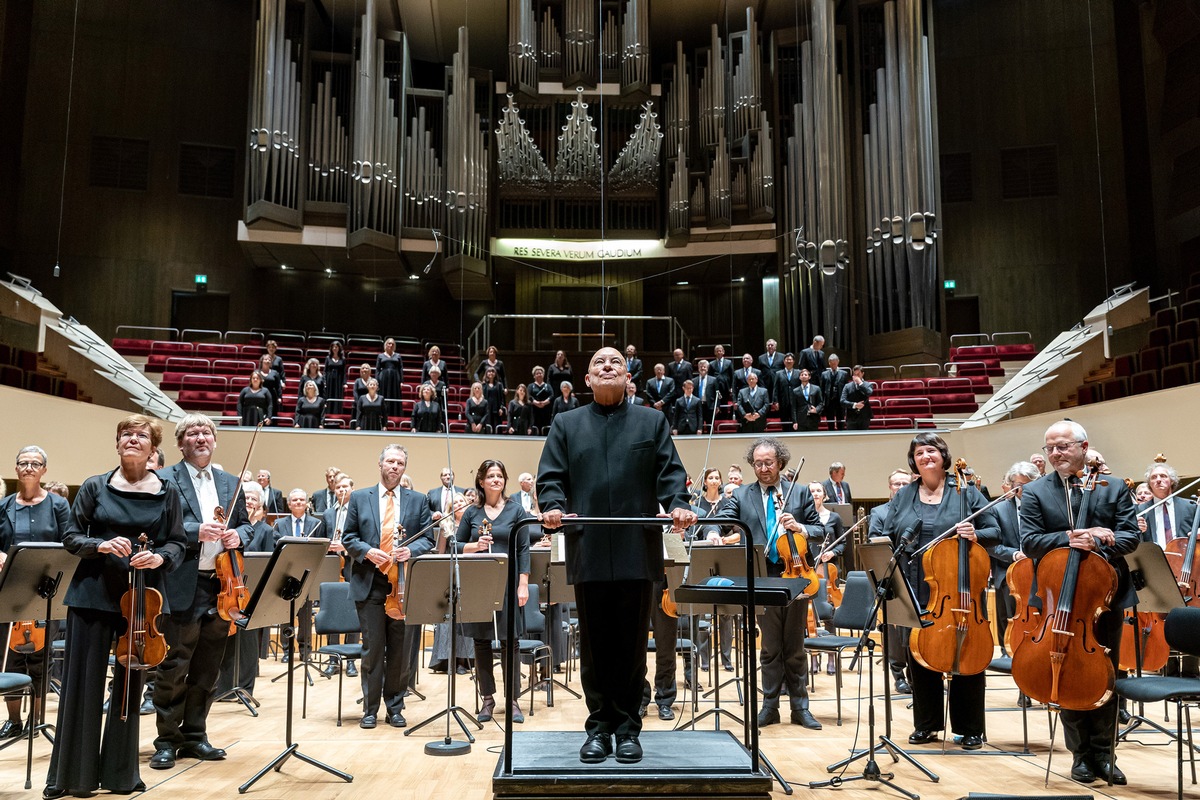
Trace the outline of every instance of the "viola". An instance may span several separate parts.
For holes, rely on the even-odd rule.
[[[1033,700],[1063,709],[1084,711],[1102,706],[1111,695],[1116,674],[1105,647],[1095,640],[1094,622],[1109,606],[1117,588],[1117,572],[1101,555],[1072,547],[1060,547],[1045,555],[1037,566],[1037,584],[1043,612],[1042,626],[1013,653],[1012,674],[1020,690]],[[1071,509],[1069,488],[1064,487],[1069,526],[1073,530],[1086,528],[1086,498],[1098,481],[1099,465],[1091,465],[1081,488],[1084,494],[1079,520],[1075,520]]]
[[[404,565],[396,561],[394,556],[385,570],[389,586],[389,591],[384,603],[385,613],[389,618],[396,620],[405,620],[404,603],[405,571]],[[398,524],[394,536],[394,548],[398,548],[405,531],[404,526]]]
[[[15,652],[23,654],[29,654],[40,652],[45,645],[45,623],[41,621],[29,620],[13,622],[10,633],[8,645],[9,649]]]
[[[925,551],[922,562],[925,580],[930,589],[929,614],[930,626],[913,629],[909,640],[914,658],[930,670],[949,675],[973,675],[983,672],[992,661],[994,642],[981,599],[990,576],[990,558],[982,545],[955,534]],[[958,459],[954,467],[961,520],[969,517],[968,488],[973,484],[965,460]]]
[[[215,558],[216,574],[221,586],[217,599],[217,611],[221,618],[230,622],[229,635],[236,633],[235,621],[244,617],[244,611],[250,601],[250,594],[244,582],[244,559],[242,553],[238,550],[223,549]],[[214,511],[214,520],[220,524],[226,524],[226,515],[224,509],[219,506]]]
[[[784,567],[781,578],[803,578],[810,581],[802,595],[809,597],[815,595],[819,587],[819,577],[815,569],[809,565],[807,557],[808,550],[807,537],[803,532],[799,533],[785,529],[780,531],[776,544],[777,550]],[[775,501],[777,514],[781,515],[786,504],[786,498],[782,498],[777,491],[773,495]]]
[[[120,608],[126,624],[126,630],[115,645],[115,655],[117,662],[127,670],[136,671],[146,670],[158,666],[164,659],[169,648],[162,633],[157,629],[157,621],[163,606],[162,594],[155,589],[146,586],[144,570],[130,568],[129,587],[120,600]],[[148,552],[148,536],[143,532],[139,537],[136,553]],[[127,690],[122,705],[122,721],[127,717],[129,698]]]
[[[1188,536],[1174,538],[1166,544],[1166,557],[1183,593],[1187,606],[1200,607],[1200,551],[1197,547],[1197,531],[1200,527],[1200,520],[1197,520]]]
[[[1005,642],[1008,653],[1014,654],[1024,641],[1038,630],[1041,624],[1041,610],[1038,604],[1036,574],[1033,559],[1025,558],[1010,565],[1006,572],[1006,582],[1010,595],[1014,601],[1015,613],[1010,619],[1006,631]]]

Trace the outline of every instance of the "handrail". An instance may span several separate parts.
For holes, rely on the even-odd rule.
[[[955,347],[955,341],[963,339],[982,339],[984,343],[991,341],[991,335],[984,333],[975,333],[971,334],[956,334],[949,337],[951,347]]]
[[[1022,336],[1030,343],[1034,342],[1031,332],[1025,331],[1009,331],[1007,332],[996,332],[991,335],[993,343],[996,341],[996,337],[1006,336]]]
[[[186,338],[188,334],[202,334],[215,337],[218,342],[223,341],[225,335],[221,330],[199,329],[188,328],[184,329],[180,332],[180,339],[184,341],[193,341],[194,344],[196,340],[190,340]]]
[[[115,338],[122,338],[121,335],[122,330],[129,331],[147,331],[170,332],[173,337],[167,341],[177,341],[180,333],[179,329],[171,327],[139,326],[128,325],[119,325],[116,329]],[[128,338],[141,338],[139,337],[125,337]]]
[[[618,348],[621,342],[629,342],[628,323],[655,322],[665,323],[668,327],[667,348],[670,352],[678,348],[690,353],[690,338],[676,317],[659,315],[608,315],[532,314],[490,314],[484,316],[467,337],[464,355],[468,366],[486,353],[488,347],[494,344],[492,330],[494,323],[502,321],[528,321],[532,324],[531,339],[535,346],[538,341],[538,323],[553,320],[575,321],[575,349],[579,351],[585,350],[584,340],[595,335],[592,331],[584,331],[584,322],[600,322],[604,328],[603,333],[609,334],[608,325],[613,322],[613,329],[619,328]]]
[[[941,377],[945,375],[944,369],[942,364],[937,362],[924,363],[903,364],[898,367],[897,373],[898,377],[903,377],[906,369],[924,368],[925,369],[932,368],[936,370],[936,374],[932,376],[926,375],[922,375],[922,377]]]

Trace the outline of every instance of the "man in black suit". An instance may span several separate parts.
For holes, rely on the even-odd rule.
[[[673,405],[676,394],[676,385],[674,381],[665,375],[665,366],[660,363],[654,365],[654,376],[646,381],[644,395],[647,405],[663,412],[670,423],[673,412]]]
[[[693,395],[693,381],[689,379],[683,382],[683,395],[675,401],[673,434],[693,435],[701,433],[703,427],[702,406],[698,398]]]
[[[1019,516],[1021,488],[1017,494],[997,505],[994,511],[1000,530],[1000,542],[987,548],[991,559],[992,581],[995,591],[995,618],[1000,647],[1005,654],[1011,656],[1007,649],[1005,638],[1009,618],[1015,613],[1015,606],[1007,586],[1007,569],[1015,562],[1027,558],[1021,549]],[[1005,478],[1005,483],[1010,487],[1021,487],[1041,477],[1036,466],[1028,462],[1017,462],[1011,466]]]
[[[831,354],[828,359],[828,368],[819,373],[813,373],[814,377],[819,383],[826,401],[825,406],[825,415],[830,430],[844,430],[846,426],[845,421],[845,412],[840,400],[844,388],[849,379],[849,374],[839,368],[840,360],[838,354]]]
[[[626,384],[626,396],[625,400],[628,404],[637,405],[645,405],[645,401],[642,397],[638,395],[638,387],[631,381]]]
[[[890,625],[891,630],[888,640],[888,649],[887,656],[894,686],[899,694],[910,694],[912,690],[905,673],[909,657],[910,628],[904,626]],[[897,492],[912,481],[914,475],[907,469],[897,469],[888,476],[889,501],[872,509],[869,514],[868,531],[870,536],[884,536],[884,525],[889,514],[891,500]]]
[[[404,620],[390,618],[384,610],[390,588],[386,573],[393,563],[399,564],[433,550],[435,539],[430,529],[409,546],[401,547],[403,535],[413,536],[431,526],[431,513],[427,497],[399,485],[406,467],[408,455],[406,448],[393,444],[385,447],[380,456],[380,483],[355,491],[351,496],[341,542],[353,561],[350,580],[350,594],[356,605],[364,645],[361,669],[364,704],[360,728],[375,728],[381,699],[385,706],[388,724],[394,727],[405,727],[403,693],[410,683],[410,651],[417,643],[421,626],[406,627]]]
[[[841,394],[841,402],[846,418],[846,427],[850,430],[867,430],[873,415],[873,411],[870,405],[869,399],[873,392],[871,384],[867,383],[862,375],[864,371],[862,365],[855,365],[851,372],[850,382],[846,383]]]
[[[735,411],[740,423],[739,432],[761,432],[765,430],[767,422],[766,414],[769,409],[769,396],[766,390],[758,385],[758,373],[756,369],[748,375],[749,384],[739,392]]]
[[[710,373],[718,379],[721,393],[727,398],[731,398],[737,396],[733,390],[734,382],[733,376],[735,367],[733,362],[725,355],[725,348],[721,345],[715,345],[714,350],[714,357],[710,363]]]
[[[1194,501],[1178,496],[1138,518],[1138,524],[1145,540],[1154,542],[1164,548],[1171,539],[1189,535],[1192,529],[1197,507]],[[1178,472],[1166,462],[1156,462],[1145,472],[1145,479],[1153,497],[1148,501],[1138,506],[1138,512],[1142,511],[1162,500],[1179,488]]]
[[[207,415],[189,414],[177,423],[175,437],[183,459],[160,474],[176,485],[182,496],[183,526],[188,539],[184,561],[169,575],[166,584],[166,605],[171,613],[163,615],[159,624],[169,649],[156,674],[153,702],[157,716],[157,731],[150,766],[155,769],[172,769],[178,756],[209,760],[223,760],[227,752],[208,743],[206,724],[231,624],[215,613],[220,585],[215,572],[215,559],[224,549],[239,549],[252,532],[237,478],[210,465],[216,445],[216,425]],[[217,509],[231,512],[226,523],[216,522]]]
[[[276,548],[280,539],[287,537],[310,538],[314,536],[325,537],[332,537],[332,531],[326,531],[321,517],[308,514],[308,496],[304,490],[296,488],[289,492],[287,501],[288,515],[278,519],[273,526],[273,537]],[[300,662],[308,661],[311,651],[312,609],[311,601],[306,601],[300,605],[297,613],[296,646]],[[289,659],[285,654],[284,663]]]
[[[565,523],[564,514],[611,517],[652,517],[665,508],[676,531],[696,523],[686,488],[686,473],[673,443],[666,418],[650,410],[621,402],[627,378],[625,360],[614,348],[602,348],[591,357],[585,381],[596,399],[591,404],[556,416],[541,455],[537,486],[544,527],[555,529]],[[642,753],[639,737],[642,724],[639,714],[646,672],[646,652],[654,581],[663,577],[663,532],[661,524],[646,526],[592,526],[567,536],[566,564],[569,582],[574,585],[580,632],[580,675],[589,714],[585,727],[588,736],[579,754],[584,763],[602,763],[613,750],[612,736],[617,736],[616,757],[622,764],[640,761]]]
[[[753,357],[748,352],[742,355],[742,366],[733,373],[731,392],[731,397],[736,398],[740,393],[742,389],[746,388],[749,384],[748,378],[752,374],[757,376],[759,385],[763,383],[763,377],[761,371],[753,366]]]
[[[1079,489],[1075,475],[1084,468],[1089,444],[1086,432],[1079,424],[1065,419],[1049,427],[1044,438],[1051,473],[1023,487],[1020,516],[1022,552],[1037,561],[1056,548],[1071,547],[1101,555],[1116,571],[1119,581],[1109,610],[1102,613],[1093,625],[1097,644],[1110,648],[1109,655],[1115,671],[1120,649],[1123,611],[1137,600],[1124,556],[1135,550],[1141,539],[1131,498],[1123,483],[1111,480],[1084,493]],[[1098,708],[1087,711],[1060,711],[1067,747],[1074,755],[1071,778],[1082,783],[1091,783],[1098,777],[1123,786],[1128,780],[1116,765],[1111,743],[1117,707],[1115,695]],[[1067,485],[1073,486],[1070,492],[1072,513],[1067,512]],[[1018,660],[1026,650],[1018,649],[1013,658]]]
[[[625,351],[628,369],[627,370],[628,380],[640,389],[642,384],[643,374],[643,362],[637,355],[636,347],[631,344],[627,346]]]
[[[683,382],[693,377],[693,367],[690,361],[685,360],[682,349],[676,348],[673,352],[673,360],[666,367],[665,374],[673,380],[676,387],[681,387]]]
[[[720,389],[720,380],[710,373],[710,363],[703,359],[697,362],[697,375],[693,381],[696,396],[701,404],[701,418],[706,425],[711,423],[713,419],[713,409],[718,404],[717,393],[719,389],[723,394],[725,389]]]
[[[795,366],[795,358],[791,352],[784,354],[782,368],[775,372],[772,390],[772,408],[778,411],[780,419],[784,422],[785,426],[791,423],[793,417],[792,404],[792,392],[800,384],[799,371]]]
[[[818,335],[813,338],[811,345],[801,351],[797,366],[802,369],[808,369],[811,375],[818,376],[822,374],[826,367],[826,359],[823,350],[825,340],[823,336]]]
[[[783,355],[777,352],[777,341],[769,338],[766,343],[766,352],[760,355],[755,364],[760,373],[760,383],[769,394],[773,393],[775,372],[784,366]]]
[[[534,476],[530,473],[524,472],[519,475],[518,480],[520,490],[510,495],[509,500],[518,504],[527,512],[532,515],[537,516],[539,512],[537,498],[534,492]]]
[[[336,503],[336,477],[342,473],[338,467],[329,467],[325,473],[326,487],[315,491],[310,496],[312,501],[314,513],[320,515]]]
[[[850,504],[854,501],[849,483],[844,480],[846,469],[842,462],[832,462],[829,468],[829,478],[822,483],[828,503]]]
[[[798,381],[796,387],[788,391],[788,416],[784,418],[792,420],[792,430],[812,432],[818,430],[824,403],[824,397],[819,387],[811,382],[811,375],[807,369],[798,370]],[[781,372],[777,374],[777,385],[782,387],[790,384],[790,377]]]
[[[440,471],[440,486],[427,492],[427,499],[432,521],[437,521],[448,514],[452,513],[452,506],[454,495],[464,493],[465,489],[454,485],[454,474],[452,468],[446,467]]]
[[[748,527],[753,544],[766,548],[768,577],[779,577],[785,568],[779,556],[777,543],[779,536],[793,534],[820,540],[825,536],[810,490],[804,485],[793,486],[781,476],[790,459],[790,451],[782,441],[768,436],[755,441],[747,451],[746,460],[754,470],[757,481],[738,487],[716,517],[739,520]],[[822,727],[809,710],[807,683],[808,660],[805,654],[804,641],[807,628],[807,601],[799,600],[787,606],[762,608],[758,621],[761,634],[761,665],[763,704],[756,721],[760,728],[780,722],[779,702],[782,688],[786,680],[792,722],[814,730]],[[776,507],[786,498],[786,506]]]
[[[271,475],[270,470],[264,469],[260,469],[257,474],[256,481],[263,489],[264,499],[264,509],[267,514],[278,514],[286,512],[286,505],[281,492],[270,485]]]

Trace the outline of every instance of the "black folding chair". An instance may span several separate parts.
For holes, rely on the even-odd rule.
[[[350,596],[350,584],[346,582],[328,582],[320,584],[320,606],[313,621],[317,635],[360,633],[360,625],[355,605]],[[349,644],[325,644],[314,651],[329,658],[331,664],[338,666],[338,685],[337,726],[342,726],[342,692],[346,661],[361,660],[363,653],[362,643]]]
[[[847,574],[842,603],[835,611],[833,617],[833,628],[860,632],[867,627],[869,617],[874,607],[875,594],[872,589],[867,573],[862,571],[852,571]],[[859,636],[824,635],[805,639],[805,648],[811,652],[827,652],[836,654],[838,666],[835,675],[837,706],[837,724],[842,725],[842,680],[841,657],[844,650],[857,648],[859,641]]]

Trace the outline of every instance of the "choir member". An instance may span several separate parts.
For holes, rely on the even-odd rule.
[[[254,370],[250,375],[248,386],[244,387],[239,394],[237,404],[237,410],[240,424],[244,426],[255,427],[261,422],[269,426],[274,412],[274,394],[264,386],[264,376],[260,370]],[[264,354],[263,358],[264,362],[267,358]]]
[[[490,432],[491,426],[490,407],[484,395],[482,383],[474,382],[471,387],[470,394],[465,405],[465,411],[467,418],[469,432],[481,434]]]
[[[317,383],[311,380],[305,380],[303,384],[303,394],[297,401],[295,417],[295,427],[302,428],[319,428],[323,427],[326,410],[326,399],[319,394],[319,387]]]
[[[360,430],[383,431],[386,426],[388,416],[384,407],[385,398],[380,394],[378,381],[372,377],[367,383],[367,392],[357,398],[353,423],[354,428]]]
[[[436,397],[434,387],[428,383],[423,383],[418,392],[418,399],[414,405],[412,423],[413,432],[436,433],[440,431],[443,423],[443,409]]]

